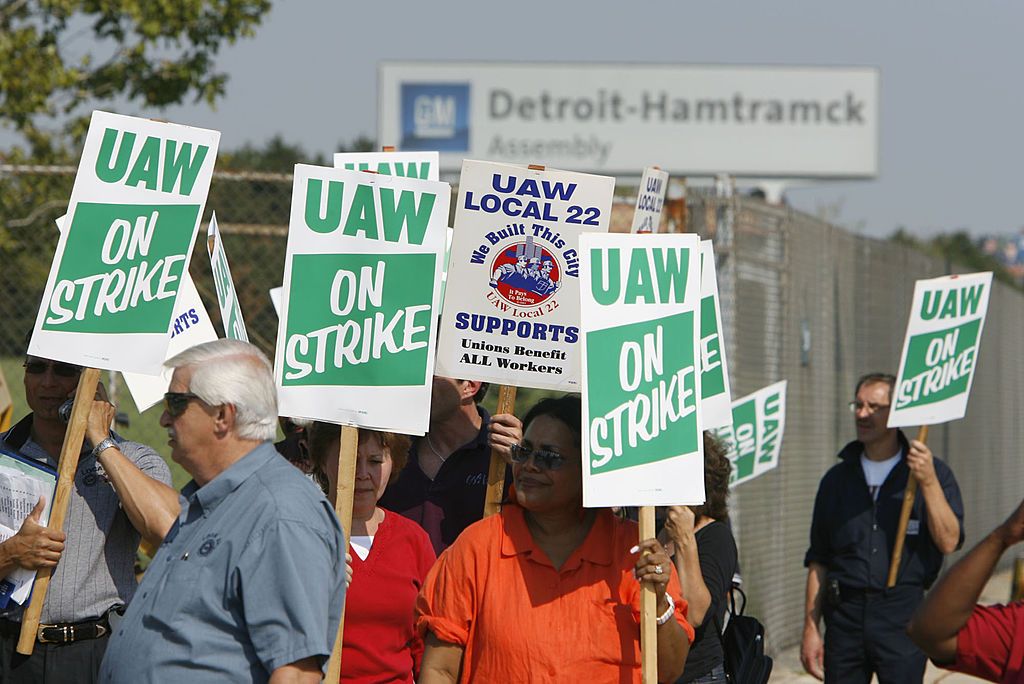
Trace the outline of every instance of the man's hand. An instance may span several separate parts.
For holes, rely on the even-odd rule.
[[[345,585],[346,589],[350,586],[352,581],[353,575],[353,560],[351,554],[346,550],[345,557],[345,566],[346,574]]]
[[[521,421],[515,416],[511,414],[498,414],[491,416],[488,428],[488,442],[491,447],[498,452],[507,463],[511,465],[511,446],[522,441],[523,433]]]
[[[99,383],[88,417],[86,436],[91,446],[95,446],[110,436],[110,427],[116,415],[116,408],[109,402],[105,388],[102,383]]]
[[[65,534],[61,531],[48,529],[39,523],[45,504],[45,499],[41,497],[16,534],[2,544],[10,561],[19,567],[32,570],[55,567],[64,549]]]
[[[818,680],[824,680],[824,646],[818,627],[805,625],[801,646],[801,662],[805,670]]]
[[[1024,501],[1022,501],[1015,511],[995,530],[995,534],[999,537],[1004,546],[1008,547],[1024,540]]]
[[[686,546],[695,544],[694,536],[695,516],[690,506],[670,506],[667,510],[666,522],[663,529],[673,543],[676,549],[680,549]]]
[[[932,453],[925,443],[917,440],[910,441],[910,448],[907,458],[907,463],[912,475],[917,481],[919,486],[923,488],[937,482]]]

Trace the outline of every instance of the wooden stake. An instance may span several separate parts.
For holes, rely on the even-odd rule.
[[[343,529],[346,543],[350,540],[352,524],[353,501],[359,434],[358,428],[350,426],[341,426],[340,451],[337,480],[335,511]],[[325,679],[326,682],[336,682],[340,679],[342,646],[344,625],[344,606],[343,609]]]
[[[641,645],[642,679],[643,684],[658,684],[657,623],[657,601],[655,589],[647,584],[643,584],[640,606],[641,616]],[[651,506],[644,506],[639,508],[639,541],[655,538],[655,508]]]
[[[887,589],[895,586],[901,561],[909,521],[917,491],[917,481],[912,474],[908,474],[908,480],[906,488],[890,565],[887,585]],[[926,424],[919,428],[917,441],[926,442],[929,428]]]
[[[488,479],[483,517],[487,517],[500,512],[501,504],[504,493],[504,488],[506,468],[506,461],[496,450],[492,448],[488,474]],[[499,388],[499,395],[496,410],[496,414],[513,413],[517,390],[516,386],[502,385]]]
[[[382,146],[382,152],[390,153],[391,152],[395,152],[397,147],[393,146]]]
[[[96,394],[100,371],[94,368],[85,368],[81,373],[58,464],[58,478],[47,527],[52,530],[62,530],[64,525],[87,425],[88,417]],[[16,650],[20,654],[31,655],[35,646],[41,614],[53,568],[41,568],[37,572],[30,603],[23,616],[20,635]]]
[[[1,369],[0,369],[0,432],[5,431],[10,427],[11,421],[13,414],[13,403],[6,380]]]

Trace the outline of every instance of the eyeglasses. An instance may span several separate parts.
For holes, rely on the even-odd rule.
[[[179,392],[169,392],[164,394],[164,399],[165,409],[169,416],[173,418],[181,416],[186,410],[190,401],[194,399],[202,400],[199,396],[190,392],[177,393]]]
[[[521,464],[525,464],[529,459],[532,453],[535,465],[546,470],[557,470],[563,466],[566,460],[566,457],[556,452],[543,449],[534,449],[528,446],[521,444],[513,444],[511,447],[511,458],[514,463]]]
[[[891,404],[878,404],[871,402],[851,401],[848,406],[851,413],[856,413],[865,408],[868,410],[868,415],[873,414],[878,411],[890,408]]]
[[[38,360],[32,360],[23,362],[23,366],[27,374],[43,374],[50,368],[57,377],[69,378],[76,377],[81,373],[82,368],[76,365],[62,362],[58,362]]]

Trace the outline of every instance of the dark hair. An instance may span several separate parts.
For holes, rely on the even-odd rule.
[[[540,400],[529,410],[523,420],[523,429],[524,433],[534,419],[543,416],[547,416],[557,419],[567,426],[573,433],[578,444],[581,440],[582,410],[580,395],[568,394],[557,398],[551,397]]]
[[[855,390],[855,396],[863,386],[867,384],[884,383],[888,385],[890,398],[891,399],[896,380],[895,376],[891,374],[879,372],[873,372],[861,376],[856,385]]]
[[[331,423],[316,421],[309,429],[309,456],[312,463],[314,476],[325,490],[327,451],[335,441],[340,439],[341,426]],[[359,434],[360,442],[372,435],[379,439],[381,446],[388,449],[392,460],[392,469],[389,484],[396,479],[406,464],[411,443],[410,436],[399,433],[360,429]]]
[[[704,459],[705,503],[700,506],[692,506],[696,518],[703,516],[725,522],[728,518],[728,509],[729,483],[732,469],[732,465],[726,456],[725,450],[721,442],[705,430],[703,434],[704,448]]]
[[[489,388],[489,383],[485,382],[481,382],[478,391],[474,395],[473,399],[476,404],[480,404],[485,398],[488,392]]]

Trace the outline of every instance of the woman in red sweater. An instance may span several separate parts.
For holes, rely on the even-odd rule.
[[[354,492],[352,526],[349,550],[352,557],[352,580],[346,595],[341,681],[368,683],[412,683],[418,674],[424,645],[413,629],[416,597],[435,558],[428,536],[416,523],[376,505],[388,484],[404,467],[410,444],[409,437],[394,433],[360,430]],[[340,434],[340,426],[318,422],[313,427],[310,443],[311,458],[328,482],[327,495],[333,505],[336,497]]]

